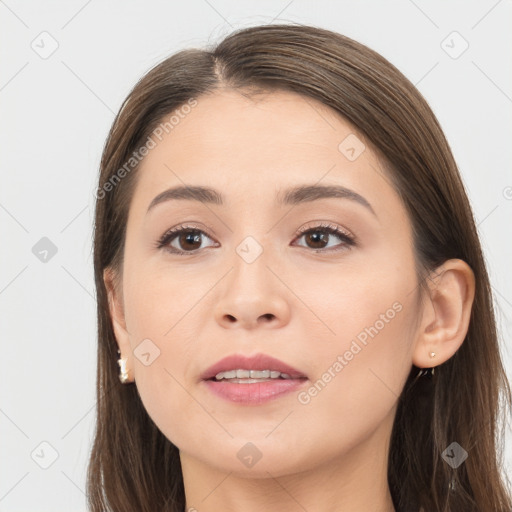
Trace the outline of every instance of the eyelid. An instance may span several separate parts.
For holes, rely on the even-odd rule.
[[[183,229],[191,229],[191,230],[195,229],[203,232],[209,237],[213,239],[209,232],[215,231],[213,227],[203,223],[185,222],[177,225],[171,228],[164,232],[164,233],[160,238],[160,240],[164,240],[168,236],[175,232],[179,231]]]
[[[340,226],[328,221],[311,221],[311,222],[301,227],[295,232],[294,236],[299,236],[312,229],[329,228],[333,230],[340,231],[348,237],[355,240],[355,235],[351,232]],[[161,241],[169,235],[183,229],[195,229],[202,230],[202,228],[194,223],[184,223],[173,227],[164,232],[164,233],[160,238]],[[211,234],[207,231],[214,231],[213,225],[201,224],[208,229],[204,232],[208,237],[213,238]]]
[[[295,234],[296,236],[301,235],[308,231],[315,229],[326,228],[338,231],[345,235],[352,240],[356,241],[356,237],[353,233],[339,225],[333,223],[329,221],[311,221],[311,222],[302,227],[297,230]]]
[[[295,233],[295,237],[294,241],[310,231],[323,230],[341,239],[344,246],[340,249],[309,249],[313,252],[327,254],[331,252],[335,252],[358,245],[358,240],[350,231],[336,224],[329,221],[311,221],[307,224],[299,228]],[[214,231],[213,227],[203,223],[197,223],[192,221],[179,224],[167,230],[157,241],[155,245],[157,249],[165,248],[171,238],[173,234],[189,230],[196,230],[202,233],[218,244],[214,237],[210,235],[208,231]],[[201,249],[190,251],[184,251],[174,248],[170,252],[175,254],[184,255],[193,255],[201,252]]]

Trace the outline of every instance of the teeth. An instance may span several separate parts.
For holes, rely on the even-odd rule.
[[[277,371],[265,370],[261,371],[255,370],[250,370],[238,369],[229,371],[221,372],[215,376],[216,380],[229,379],[276,379],[280,378],[287,379],[291,379],[290,375]]]
[[[251,370],[250,373],[250,377],[253,378],[269,378],[270,376],[270,370],[260,371]],[[238,375],[238,370],[237,372],[237,377]]]
[[[236,378],[237,376],[237,370],[231,370],[233,371],[222,372],[216,375],[216,377],[218,380],[224,378],[228,379],[229,378]]]

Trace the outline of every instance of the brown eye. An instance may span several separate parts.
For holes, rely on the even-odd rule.
[[[157,247],[165,249],[172,253],[181,254],[193,254],[201,249],[202,241],[203,236],[212,239],[205,232],[195,227],[180,226],[165,233],[158,242]]]
[[[299,232],[299,239],[304,238],[307,247],[311,248],[316,252],[326,252],[342,250],[348,248],[356,244],[353,238],[343,231],[335,226],[328,224],[306,229],[301,229]],[[342,246],[335,249],[329,248],[329,242],[335,237],[343,243],[334,244],[334,246]]]
[[[336,252],[340,250],[348,249],[352,246],[356,245],[354,238],[344,231],[334,225],[328,224],[318,226],[300,230],[297,234],[299,240],[304,238],[306,245],[301,246],[309,248],[318,253],[329,252]],[[213,240],[205,231],[193,226],[179,226],[166,232],[157,243],[157,248],[162,248],[170,253],[182,255],[194,254],[202,249],[203,237]],[[330,242],[336,239],[342,242],[334,243],[334,249]],[[210,246],[219,246],[214,241]]]

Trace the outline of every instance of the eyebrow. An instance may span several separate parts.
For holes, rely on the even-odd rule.
[[[371,205],[364,197],[352,190],[340,185],[318,185],[301,185],[278,192],[276,196],[276,201],[278,205],[296,205],[322,199],[331,198],[347,199],[355,202],[367,208],[373,215],[377,217]],[[213,188],[195,185],[190,185],[186,186],[177,186],[166,190],[156,196],[151,202],[148,208],[147,213],[157,205],[170,200],[190,200],[219,205],[224,205],[225,203],[222,193]]]

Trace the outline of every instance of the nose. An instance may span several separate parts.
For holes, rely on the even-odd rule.
[[[288,289],[279,278],[276,271],[269,267],[265,252],[250,264],[237,254],[233,260],[233,268],[226,277],[218,291],[219,295],[214,311],[216,321],[224,328],[237,328],[251,330],[258,328],[277,328],[287,324],[290,317],[290,306],[287,295]]]

